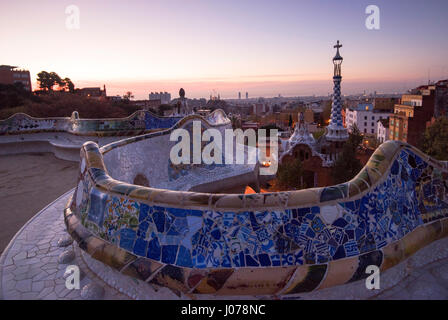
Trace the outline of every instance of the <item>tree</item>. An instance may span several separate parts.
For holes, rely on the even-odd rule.
[[[50,72],[50,76],[54,83],[55,84],[56,84],[60,87],[58,88],[63,88],[65,87],[65,83],[59,75],[55,72]]]
[[[232,115],[231,118],[232,128],[234,129],[241,128],[242,124],[241,126],[241,119],[238,117],[234,115]]]
[[[37,81],[39,85],[39,89],[40,88],[47,91],[51,91],[53,87],[55,84],[54,80],[50,73],[49,73],[45,71],[41,71],[41,72],[37,74]]]
[[[348,143],[352,145],[352,147],[356,150],[362,144],[363,138],[364,138],[356,124],[353,124],[352,128],[351,126],[351,133],[349,134],[349,138],[347,142]]]
[[[422,149],[425,153],[434,158],[440,160],[448,160],[448,118],[444,117],[440,117],[430,126],[426,130],[423,137]]]
[[[302,181],[303,174],[303,170],[301,161],[297,158],[292,161],[283,163],[279,165],[277,173],[277,180],[280,186],[284,188],[290,188],[301,189],[305,187]]]
[[[363,137],[360,132],[356,125],[354,125],[347,141],[344,145],[341,153],[336,161],[334,166],[332,169],[332,176],[335,184],[343,183],[350,180],[357,175],[362,168],[362,165],[359,159],[356,158],[358,148],[361,144],[363,140]]]
[[[319,118],[319,122],[321,126],[325,126],[327,125],[331,115],[332,102],[333,101],[329,100],[325,102],[325,105],[323,110]]]
[[[74,89],[75,87],[73,83],[70,79],[70,78],[65,77],[67,78],[64,78],[63,80],[65,89],[67,89],[70,93],[74,93],[75,90]]]
[[[133,98],[135,97],[131,94],[133,93],[129,91],[124,95],[123,94],[123,99],[128,100],[128,101],[132,99]]]
[[[54,85],[58,85],[61,89],[65,87],[66,85],[65,81],[61,79],[61,77],[55,72],[51,72],[41,71],[37,76],[37,81],[39,84],[39,88],[43,89],[47,91],[53,91],[53,89]]]

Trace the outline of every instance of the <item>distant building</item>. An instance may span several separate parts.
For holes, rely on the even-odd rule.
[[[257,115],[261,115],[266,113],[266,105],[263,103],[257,103],[253,105],[253,113]]]
[[[448,79],[444,80],[442,80],[438,81],[435,85],[435,104],[434,117],[436,118],[442,116],[448,117]]]
[[[115,95],[117,96],[107,96],[106,98],[111,101],[117,102],[122,100],[123,98],[119,95]]]
[[[77,88],[77,92],[83,96],[87,97],[96,98],[106,98],[107,94],[106,93],[106,89],[105,85],[103,85],[103,89],[102,91],[100,87],[89,87],[78,89]]]
[[[375,99],[373,99],[373,106],[375,110],[381,110],[387,112],[393,113],[394,108],[395,104],[399,104],[399,98],[390,97],[392,98],[384,97],[375,97]]]
[[[30,72],[27,70],[19,69],[15,66],[4,65],[0,65],[0,83],[3,84],[9,84],[22,83],[24,88],[28,91],[32,92],[32,87],[31,83]]]
[[[385,141],[389,140],[389,120],[388,118],[386,119],[382,119],[378,120],[377,129],[377,139],[380,143],[384,143]]]
[[[161,104],[160,101],[161,100],[134,100],[129,102],[131,103],[131,104],[142,108],[142,110],[147,110],[151,109],[153,110],[157,110]]]
[[[309,124],[310,123],[318,123],[315,121],[314,114],[313,110],[312,110],[308,108],[307,108],[304,113],[305,122]]]
[[[390,112],[384,112],[381,110],[375,110],[372,103],[359,103],[356,108],[346,108],[346,125],[349,131],[351,132],[353,125],[356,125],[362,134],[376,136],[378,120],[385,119],[389,118]]]
[[[248,92],[246,92],[246,99],[248,99]]]
[[[435,115],[436,105],[436,85],[428,85],[426,86],[421,86],[411,91],[411,93],[402,95],[401,104],[395,104],[394,113],[389,120],[389,140],[399,140],[413,145],[417,145],[428,124]]]
[[[151,92],[149,95],[149,100],[160,100],[160,103],[163,104],[169,104],[171,101],[171,94],[167,92]]]
[[[241,100],[241,92],[238,92],[238,99]]]
[[[257,130],[259,126],[259,123],[255,122],[246,122],[242,123],[242,130],[251,129]]]

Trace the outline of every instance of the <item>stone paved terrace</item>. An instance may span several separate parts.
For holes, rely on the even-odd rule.
[[[70,191],[56,200],[38,213],[18,232],[0,258],[0,299],[64,299],[68,300],[87,299],[189,299],[192,297],[176,294],[167,288],[150,285],[123,275],[87,255],[67,236],[63,218],[63,209],[73,191]],[[348,284],[290,297],[287,299],[448,299],[448,239],[446,238],[435,242],[424,248],[408,259],[381,274],[381,291],[366,291],[364,280]],[[81,290],[68,290],[65,286],[64,271],[69,264],[79,266],[81,271]],[[248,297],[219,297],[204,295],[196,298],[221,299],[235,299]],[[266,296],[258,297],[253,295],[252,299],[282,299],[283,297]]]

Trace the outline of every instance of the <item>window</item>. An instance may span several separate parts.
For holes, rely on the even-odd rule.
[[[374,129],[371,129],[371,133],[374,134]]]
[[[373,121],[371,124],[371,126],[374,126],[375,125]]]
[[[364,126],[367,126],[367,122],[364,122]]]
[[[372,120],[375,120],[375,118],[376,117],[372,116]]]
[[[364,129],[364,133],[367,133],[367,129]]]
[[[367,120],[367,116],[366,117],[365,115],[364,120]]]

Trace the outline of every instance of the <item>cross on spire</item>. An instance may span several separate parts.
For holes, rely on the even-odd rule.
[[[343,47],[342,46],[342,43],[341,45],[339,40],[337,40],[337,44],[333,47],[336,48],[339,50],[339,48]]]

